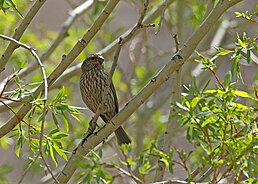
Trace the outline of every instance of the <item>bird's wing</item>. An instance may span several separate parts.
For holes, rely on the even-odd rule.
[[[110,86],[113,96],[115,104],[115,109],[117,114],[119,112],[119,108],[118,99],[117,97],[115,88],[113,82],[111,82]]]

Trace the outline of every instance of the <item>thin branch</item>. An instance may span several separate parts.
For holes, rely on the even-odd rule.
[[[41,72],[43,77],[44,91],[44,98],[41,100],[46,100],[48,95],[48,86],[46,74],[43,63],[41,61],[37,54],[36,55],[35,49],[25,44],[14,39],[4,35],[0,34],[0,38],[4,39],[5,40],[9,40],[11,42],[15,43],[15,44],[24,48],[30,51],[31,53],[35,58],[38,64],[41,68]]]
[[[158,24],[158,28],[156,32],[155,31],[155,35],[156,35],[160,32],[161,26],[162,23],[164,18],[165,12],[169,4],[169,0],[165,0],[163,4],[162,5],[163,8],[162,11],[160,18],[160,20]]]
[[[89,0],[87,1],[86,1],[77,7],[73,10],[69,12],[69,16],[64,23],[61,30],[56,38],[49,48],[48,48],[46,52],[44,52],[40,58],[42,62],[43,62],[49,58],[56,49],[68,35],[68,31],[73,24],[77,19],[91,8],[94,2],[94,0]],[[31,63],[30,65],[23,69],[21,71],[19,75],[21,78],[25,77],[37,68],[37,66],[35,63]]]
[[[54,175],[50,167],[46,161],[42,152],[40,152],[40,154],[44,164],[46,167],[52,178],[54,179],[55,183],[59,183],[59,182]]]
[[[91,27],[86,33],[75,45],[66,57],[63,58],[61,63],[55,68],[53,72],[49,75],[48,80],[48,85],[51,86],[55,81],[66,69],[76,58],[83,50],[86,47],[90,41],[100,29],[109,16],[112,11],[115,7],[119,1],[120,0],[110,0],[102,12],[94,23]],[[12,116],[7,122],[0,127],[0,138],[5,135],[9,132],[21,121],[14,116]],[[18,110],[17,115],[22,118],[27,114],[32,107],[32,105],[30,104],[23,104],[23,106]],[[33,95],[35,99],[44,89],[44,83],[40,83],[42,84],[34,91],[32,95]],[[24,98],[28,100],[30,98]]]
[[[36,161],[40,155],[39,152],[38,153],[35,158],[35,159],[31,161],[21,176],[20,181],[19,179],[18,184],[21,184],[24,178],[27,174],[28,172]]]
[[[177,113],[177,111],[174,106],[175,102],[180,100],[181,86],[181,67],[182,66],[178,65],[175,72],[175,76],[172,85],[171,93],[172,91],[171,100],[171,105],[168,119],[167,121],[166,130],[164,134],[164,137],[162,137],[163,141],[161,141],[161,145],[159,146],[160,150],[163,150],[165,154],[169,154],[171,147],[173,139],[178,131],[178,116],[175,116],[175,113]],[[164,180],[163,179],[164,174],[166,168],[165,163],[160,160],[158,162],[158,168],[156,172],[154,180],[155,182]],[[178,53],[179,49],[179,43],[177,35],[174,35],[173,37],[175,41],[176,46],[176,50]]]
[[[111,163],[104,162],[103,164],[102,162],[102,165],[106,165],[112,167],[113,167],[119,171],[120,172],[131,178],[138,183],[143,183],[143,181],[141,180],[133,174],[129,172],[126,171],[120,167],[115,164]]]
[[[68,80],[69,79],[73,76],[78,74],[80,71],[81,65],[80,63],[76,65],[71,67],[66,70],[58,80],[54,83],[53,88],[60,86],[63,82]],[[162,8],[164,7],[164,3],[161,4],[161,5],[156,8],[153,9],[143,20],[142,25],[149,25],[149,22],[151,22],[162,13]],[[115,39],[115,40],[103,49],[101,51],[97,52],[105,57],[109,55],[114,52],[114,49],[115,51],[119,39]],[[130,35],[135,26],[133,27],[120,36],[121,37],[122,37],[124,41],[126,36],[127,37],[130,32]],[[174,2],[176,0],[167,0],[168,6]],[[135,31],[134,34],[134,36],[139,33],[139,31]]]
[[[15,32],[13,36],[13,39],[19,41],[25,31],[34,17],[38,12],[39,10],[46,1],[47,0],[37,0],[26,15],[25,17],[20,24],[16,30],[15,28]],[[0,73],[5,69],[5,65],[6,65],[10,57],[19,44],[15,42],[10,42],[10,43],[0,59]]]
[[[203,38],[209,31],[212,25],[217,22],[220,17],[227,9],[236,4],[242,0],[232,0],[230,1],[223,1],[222,3],[218,3],[217,5],[205,20],[196,31],[184,45],[179,51],[180,55],[178,54],[174,55],[169,63],[163,67],[159,73],[154,77],[150,81],[122,110],[111,120],[114,123],[108,123],[94,134],[89,137],[85,143],[81,146],[77,147],[69,159],[64,168],[58,177],[58,181],[61,183],[66,183],[72,176],[78,166],[76,165],[75,160],[79,160],[85,155],[89,153],[94,147],[102,142],[103,138],[107,137],[116,129],[134,112],[138,109],[151,94],[163,84],[178,67],[182,65],[184,61],[186,62],[197,46]]]

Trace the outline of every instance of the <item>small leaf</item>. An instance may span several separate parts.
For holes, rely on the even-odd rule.
[[[55,150],[60,156],[66,160],[67,160],[67,157],[64,151],[62,149],[61,150],[57,144],[53,144],[55,145],[53,146]]]
[[[62,119],[64,123],[65,130],[68,132],[69,130],[69,125],[68,120],[64,112],[62,111],[61,110],[62,118]]]
[[[245,47],[245,44],[241,41],[243,40],[239,39],[238,40],[239,45],[243,48]]]
[[[237,18],[240,17],[242,17],[243,14],[239,12],[233,12],[235,13]]]
[[[169,163],[167,159],[163,158],[161,158],[160,161],[162,161],[165,165],[167,168],[169,165]]]
[[[64,137],[67,137],[69,134],[62,132],[58,132],[56,133],[51,136],[53,140],[54,139],[60,139]]]
[[[58,166],[58,164],[54,151],[52,146],[49,147],[49,152],[51,157],[54,162],[55,162],[56,166]]]
[[[58,123],[58,121],[54,112],[52,112],[52,117],[57,128],[59,129],[60,127]]]
[[[248,94],[249,93],[242,91],[236,90],[232,92],[234,93],[234,94],[241,97],[246,98],[254,99],[253,98],[253,97]]]
[[[6,4],[7,4],[15,10],[18,15],[22,18],[23,18],[22,14],[20,12],[16,7],[16,6],[12,0],[5,0]]]
[[[136,164],[136,162],[134,162],[132,156],[129,156],[127,159],[127,163],[131,166],[135,166]]]
[[[231,71],[228,71],[226,74],[226,75],[223,82],[225,86],[229,86],[232,79],[232,75]]]
[[[200,98],[199,97],[195,97],[191,102],[192,103],[190,103],[192,108],[193,108],[197,105],[200,100]]]

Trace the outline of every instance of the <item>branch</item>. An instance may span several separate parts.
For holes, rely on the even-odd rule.
[[[71,67],[63,73],[63,74],[56,82],[53,86],[54,87],[60,86],[63,82],[68,80],[69,79],[73,76],[78,74],[80,71],[81,65],[80,63],[76,65]],[[147,24],[151,22],[161,14],[164,6],[165,1],[164,3],[163,3],[152,11],[143,19],[142,24]],[[115,49],[119,39],[117,38],[111,43],[103,49],[101,51],[97,52],[105,57],[109,55],[114,52]],[[128,30],[123,34],[119,37],[122,37],[125,42],[125,38],[130,34],[128,33],[132,34],[131,33],[134,28],[133,26],[132,28]],[[168,6],[174,2],[176,0],[168,0],[167,2],[167,6]],[[135,31],[133,36],[137,35],[139,32],[140,31]]]
[[[160,20],[158,24],[158,28],[155,33],[156,36],[160,31],[162,22],[164,18],[165,12],[165,11],[167,8],[169,4],[169,0],[165,0],[165,1],[162,5],[163,8],[162,11],[160,18]]]
[[[114,60],[110,71],[108,77],[104,91],[102,95],[102,103],[99,105],[97,110],[92,120],[91,120],[89,129],[79,145],[76,147],[71,157],[70,157],[71,159],[75,153],[76,155],[76,150],[80,147],[84,147],[84,144],[87,143],[87,138],[92,135],[94,135],[91,133],[95,130],[96,124],[96,122],[101,112],[102,107],[108,92],[108,89],[111,83],[113,74],[114,74],[115,68],[117,66],[117,62],[118,58],[121,48],[126,42],[130,40],[137,30],[143,27],[142,24],[143,19],[146,13],[149,2],[149,0],[145,0],[147,1],[144,4],[144,8],[136,24],[132,30],[128,34],[123,40],[120,36],[120,38],[118,42],[117,49],[114,56]],[[65,167],[58,177],[58,179],[61,183],[69,181],[69,180],[75,171],[76,168],[74,169],[69,170],[69,166],[67,171],[66,169],[66,165]],[[113,132],[118,128],[118,127],[114,128],[113,127]],[[102,138],[101,142],[104,139],[109,136],[107,136]],[[112,124],[112,121],[110,121],[110,124]]]
[[[48,87],[46,73],[44,67],[44,66],[41,61],[37,54],[36,55],[35,49],[29,46],[14,39],[4,35],[0,34],[0,38],[4,39],[5,40],[9,40],[11,44],[12,43],[15,43],[15,45],[20,46],[30,51],[31,53],[35,58],[38,64],[39,65],[40,65],[43,78],[43,83],[41,84],[44,84],[44,98],[41,100],[45,100],[47,99],[48,91]]]
[[[76,58],[83,50],[88,44],[95,35],[100,29],[101,27],[107,19],[108,17],[119,1],[120,0],[110,0],[102,12],[92,26],[87,32],[76,44],[68,54],[49,76],[48,79],[48,85],[51,86],[55,81],[65,70]],[[20,118],[18,120],[16,116],[12,116],[5,124],[0,127],[0,138],[5,135],[9,132],[19,123],[20,119],[23,119],[32,107],[33,106],[29,103],[30,104],[25,104],[21,107],[17,113],[17,114]],[[34,97],[37,97],[43,90],[44,86],[43,82],[35,91],[33,94]]]
[[[81,158],[87,154],[99,144],[107,137],[125,121],[134,112],[141,106],[148,97],[166,81],[167,81],[171,74],[176,71],[177,68],[183,64],[183,61],[187,62],[187,60],[194,51],[198,44],[209,31],[212,26],[220,17],[227,9],[241,1],[242,0],[232,0],[230,1],[223,1],[222,3],[218,3],[217,5],[205,20],[196,31],[184,45],[179,51],[178,53],[173,56],[169,63],[165,65],[157,75],[153,77],[150,81],[126,106],[107,124],[96,133],[91,135],[83,145],[79,145],[77,149],[75,149],[72,155],[69,159],[67,163],[57,179],[61,183],[66,183],[71,177],[77,168],[78,167],[75,162],[77,160],[81,160]]]
[[[94,2],[94,0],[90,0],[86,1],[77,7],[73,10],[69,12],[69,16],[64,23],[61,30],[56,38],[52,44],[45,53],[44,52],[40,58],[42,62],[43,62],[49,58],[58,46],[68,35],[68,31],[75,21],[88,10],[91,8]],[[22,78],[26,76],[36,69],[37,67],[38,66],[34,63],[31,64],[20,71],[19,77]]]
[[[13,34],[13,39],[19,41],[25,31],[34,17],[38,12],[39,10],[46,1],[47,0],[37,0],[29,11],[26,15],[22,22],[21,23],[15,31],[14,36]],[[0,73],[5,69],[5,65],[6,65],[10,57],[16,48],[17,48],[18,44],[14,42],[10,42],[10,43],[5,51],[2,55],[0,59]]]
[[[172,90],[171,88],[172,93],[171,97],[171,105],[168,119],[167,121],[166,130],[164,133],[164,137],[162,142],[160,148],[168,156],[173,142],[173,138],[177,133],[179,128],[178,123],[178,116],[175,116],[175,113],[177,113],[177,109],[176,111],[174,104],[178,101],[180,100],[181,86],[181,68],[179,64],[175,72],[175,76],[172,85]],[[162,160],[158,160],[158,168],[156,171],[154,180],[155,182],[162,181],[165,171],[166,168],[165,164]],[[178,38],[176,34],[173,38],[174,38],[176,47],[176,52],[178,52],[179,44]]]

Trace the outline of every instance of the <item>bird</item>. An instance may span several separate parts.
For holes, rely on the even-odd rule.
[[[95,114],[98,108],[98,107],[102,101],[102,94],[104,91],[108,77],[108,74],[104,70],[104,57],[99,54],[95,53],[96,54],[91,54],[82,62],[81,69],[82,73],[80,79],[80,88],[82,99],[88,108]],[[102,106],[100,116],[105,123],[109,123],[110,120],[119,112],[119,108],[118,101],[114,85],[112,81],[111,81],[105,101]],[[131,140],[121,125],[119,128],[115,130],[115,134],[117,138],[118,145],[126,144],[130,144]]]

